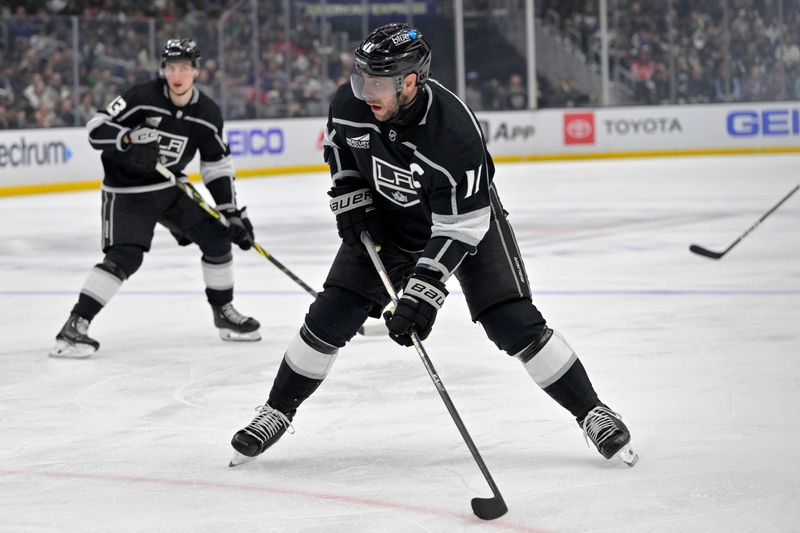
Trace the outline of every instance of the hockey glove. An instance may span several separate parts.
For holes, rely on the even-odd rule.
[[[338,233],[345,243],[352,246],[361,244],[360,236],[363,231],[367,231],[376,244],[380,244],[382,240],[382,233],[378,213],[372,204],[372,192],[366,188],[355,189],[351,187],[347,188],[334,187],[328,194],[332,197],[330,201],[330,207],[336,218]]]
[[[421,340],[427,338],[430,333],[438,311],[443,304],[448,292],[442,282],[423,274],[417,273],[410,278],[394,312],[387,311],[384,315],[390,336],[394,341],[403,346],[413,346],[410,333],[415,330]]]
[[[221,211],[229,221],[228,234],[229,239],[243,250],[248,250],[252,247],[254,240],[254,236],[253,227],[246,212],[246,206],[239,210],[235,209],[229,209]]]
[[[122,143],[127,154],[130,167],[134,172],[143,173],[149,173],[155,171],[156,164],[159,160],[158,130],[147,127],[136,127],[124,137]]]

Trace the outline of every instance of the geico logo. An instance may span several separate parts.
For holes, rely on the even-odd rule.
[[[278,128],[270,128],[266,129],[256,128],[251,129],[232,129],[227,131],[227,138],[231,154],[235,156],[244,155],[276,155],[284,152],[285,144],[283,131]]]
[[[682,127],[678,118],[674,117],[652,117],[654,118],[603,120],[606,130],[609,135],[648,134],[682,132]]]
[[[727,117],[727,131],[730,136],[755,136],[759,135],[770,136],[787,136],[800,135],[800,109],[771,109],[762,111],[750,110],[734,111],[729,113]]]
[[[18,142],[8,144],[4,143],[0,143],[0,167],[4,167],[9,166],[13,167],[22,166],[66,164],[72,157],[72,152],[62,141],[38,142],[29,142],[22,136]]]

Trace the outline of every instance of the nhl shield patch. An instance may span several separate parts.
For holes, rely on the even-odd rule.
[[[373,176],[375,183],[375,187],[378,193],[392,202],[402,207],[410,207],[420,203],[419,197],[417,191],[420,185],[414,178],[414,173],[410,170],[401,168],[373,156]]]

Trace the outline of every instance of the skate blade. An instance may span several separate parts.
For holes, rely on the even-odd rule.
[[[637,463],[639,459],[639,455],[634,451],[630,443],[628,443],[613,456],[612,455],[612,459],[618,459],[628,466],[633,467]]]
[[[54,348],[49,353],[49,357],[56,358],[61,358],[82,359],[87,358],[93,354],[96,350],[93,346],[86,344],[72,344],[63,340],[57,340]]]
[[[239,332],[224,328],[219,330],[220,337],[223,341],[238,342],[251,342],[260,341],[262,338],[258,330],[251,332]]]
[[[228,467],[232,468],[251,461],[255,459],[256,457],[247,456],[242,454],[237,451],[234,451],[234,454],[230,461]]]

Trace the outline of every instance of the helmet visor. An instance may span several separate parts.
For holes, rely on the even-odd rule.
[[[380,100],[392,96],[396,96],[398,92],[394,76],[372,76],[365,74],[358,69],[354,69],[350,78],[351,87],[354,94],[359,100]]]

